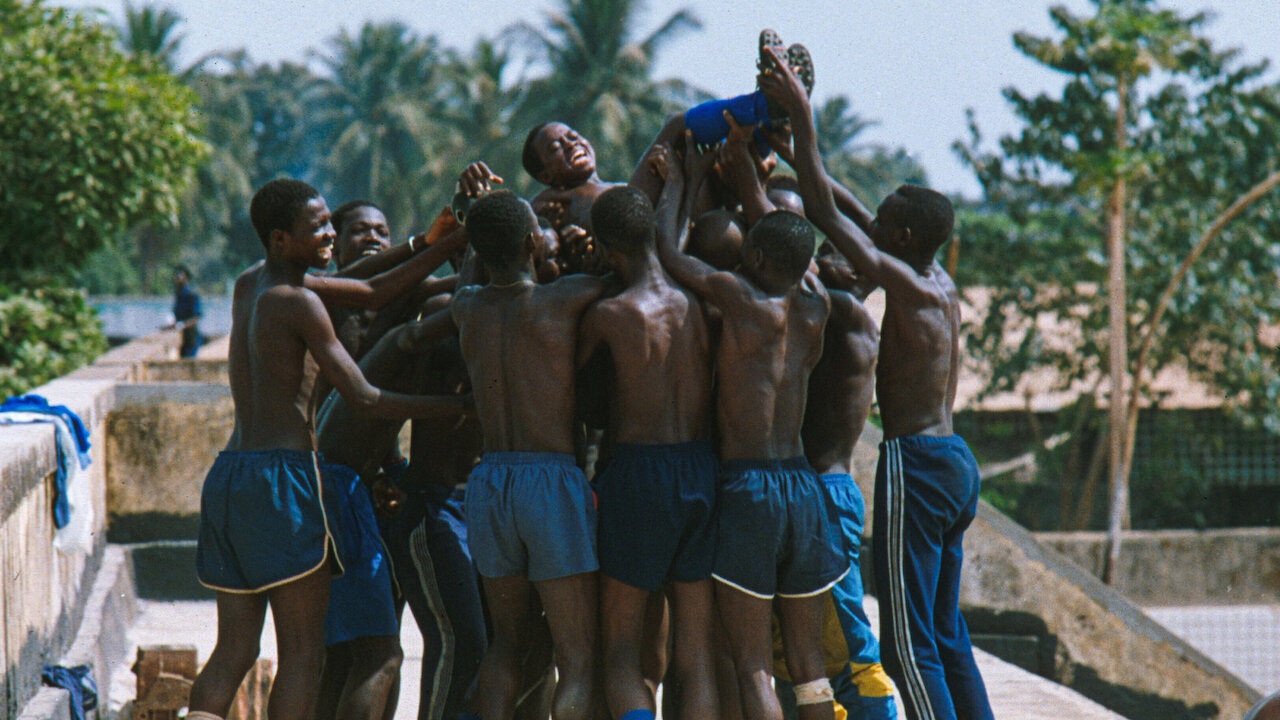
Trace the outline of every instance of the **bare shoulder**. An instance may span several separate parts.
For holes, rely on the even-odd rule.
[[[564,276],[549,284],[541,287],[558,299],[562,299],[570,301],[594,301],[603,294],[605,286],[605,278],[586,274],[578,273]]]
[[[853,293],[841,290],[828,289],[831,306],[829,322],[848,332],[868,333],[878,337],[879,331],[874,319],[864,305]]]

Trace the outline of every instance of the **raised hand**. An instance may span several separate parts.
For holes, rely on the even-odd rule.
[[[702,148],[693,138],[692,131],[686,131],[683,166],[684,174],[691,187],[697,187],[716,166],[718,159],[718,147]]]
[[[794,118],[811,113],[808,95],[803,84],[786,62],[784,55],[775,48],[769,48],[761,55],[766,61],[766,66],[757,77],[758,86],[767,96],[783,108],[789,117]]]
[[[644,162],[651,172],[665,181],[670,179],[673,172],[678,170],[672,150],[666,143],[657,143],[651,147],[645,157]]]
[[[478,161],[468,165],[460,175],[457,183],[458,191],[463,193],[468,197],[477,197],[491,192],[493,184],[500,184],[504,182],[502,178],[491,171],[484,162]]]

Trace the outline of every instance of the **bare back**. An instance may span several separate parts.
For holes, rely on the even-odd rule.
[[[596,334],[611,352],[616,380],[616,399],[612,419],[619,443],[672,444],[704,439],[708,436],[711,389],[711,347],[708,326],[699,299],[659,270],[614,297],[602,300],[590,309],[584,319],[584,334]]]
[[[467,287],[455,294],[453,308],[463,355],[467,364],[487,452],[514,451],[572,453],[574,449],[571,429],[575,400],[574,387],[575,353],[578,323],[587,305],[599,296],[601,284],[597,277],[568,276],[546,286],[525,282],[509,287]]]
[[[874,377],[878,347],[879,334],[872,317],[852,293],[829,289],[832,311],[825,330],[822,355],[810,377],[808,387],[809,402],[806,407],[802,432],[806,457],[817,473],[849,473],[853,451],[869,414],[875,386]]]
[[[952,408],[956,392],[959,358],[960,311],[958,293],[951,279],[936,261],[919,278],[910,292],[894,292],[886,286],[886,308],[882,328],[879,360],[876,370],[876,389],[886,439],[908,435],[952,435]]]
[[[783,296],[770,296],[738,278],[734,283],[745,296],[719,305],[723,313],[723,328],[717,360],[718,386],[717,413],[722,459],[788,458],[803,455],[801,433],[810,375],[822,354],[823,330],[831,307],[825,291],[815,278],[809,278]]]

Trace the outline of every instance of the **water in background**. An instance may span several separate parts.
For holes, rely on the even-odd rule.
[[[172,320],[173,297],[169,296],[95,296],[89,298],[89,303],[96,309],[104,327],[104,333],[108,338],[129,339],[154,333]],[[199,326],[201,333],[208,338],[229,333],[231,322],[231,297],[201,295],[203,316]]]

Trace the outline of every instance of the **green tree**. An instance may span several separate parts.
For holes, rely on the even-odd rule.
[[[0,176],[0,250],[7,261],[0,268],[0,283],[19,280],[29,284],[34,274],[65,275],[81,265],[88,254],[138,222],[176,218],[179,198],[208,148],[197,138],[193,94],[172,76],[120,52],[113,30],[73,11],[47,8],[40,2],[7,2],[0,4]]]
[[[329,73],[315,87],[311,96],[319,110],[313,121],[324,143],[319,176],[325,189],[331,192],[335,203],[359,197],[368,198],[382,205],[398,228],[424,227],[434,213],[421,202],[423,181],[431,178],[438,165],[449,160],[437,141],[434,118],[430,109],[438,100],[434,95],[444,62],[435,37],[418,37],[401,23],[366,23],[354,37],[345,30],[331,40],[329,53],[319,56]]]
[[[1256,420],[1280,420],[1272,400],[1280,391],[1273,350],[1257,339],[1255,328],[1275,322],[1280,306],[1276,293],[1257,291],[1276,282],[1274,238],[1280,202],[1265,198],[1222,233],[1172,295],[1173,309],[1154,328],[1147,319],[1169,278],[1213,219],[1238,197],[1277,169],[1280,89],[1260,83],[1264,65],[1242,65],[1234,52],[1217,52],[1200,33],[1207,17],[1162,10],[1153,0],[1093,0],[1094,14],[1085,18],[1056,7],[1050,12],[1060,36],[1050,40],[1017,33],[1014,43],[1029,57],[1068,76],[1062,93],[1028,96],[1012,88],[1005,93],[1025,127],[999,141],[999,152],[983,151],[976,125],[970,142],[956,146],[985,188],[980,207],[962,214],[958,233],[966,245],[961,280],[986,287],[984,323],[969,334],[970,349],[994,367],[989,391],[1013,390],[1027,370],[1048,366],[1057,371],[1059,386],[1042,390],[1084,389],[1096,395],[1105,369],[1122,390],[1133,377],[1143,400],[1158,402],[1145,383],[1160,369],[1180,361]],[[1108,467],[1117,520],[1127,519],[1127,458],[1132,449],[1129,417],[1122,391],[1110,405],[1106,464],[1096,455],[1093,470]],[[1135,327],[1163,338],[1143,359],[1149,374],[1140,375],[1126,338]],[[1087,482],[1073,514],[1077,525],[1088,520],[1095,493]],[[1070,425],[1077,437],[1090,424],[1087,401]]]
[[[651,76],[656,55],[678,35],[701,28],[700,21],[687,8],[675,12],[644,38],[635,38],[636,20],[643,4],[638,0],[562,0],[559,9],[546,14],[544,27],[521,22],[511,31],[549,72],[545,76],[529,80],[529,100],[521,109],[519,126],[527,128],[550,119],[564,122],[584,133],[596,146],[602,176],[611,179],[626,178],[669,114],[708,97],[680,80],[654,81]]]
[[[125,0],[123,21],[119,28],[122,45],[127,52],[136,57],[149,57],[170,73],[177,71],[176,56],[186,35],[177,31],[183,19],[177,12],[168,7],[149,4],[137,8],[130,0]]]

